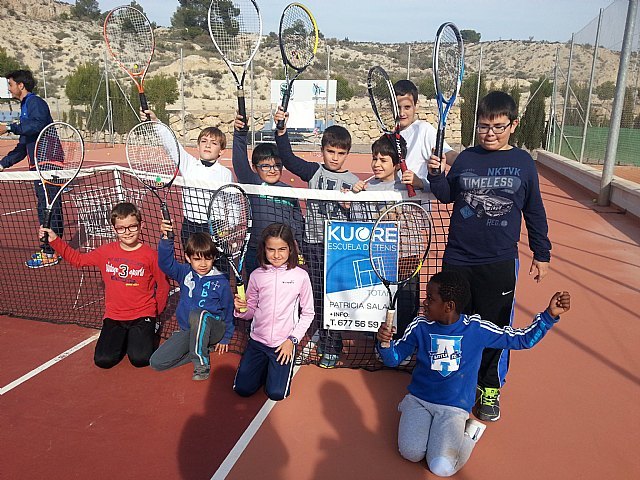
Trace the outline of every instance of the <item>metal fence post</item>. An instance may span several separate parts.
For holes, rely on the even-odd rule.
[[[620,130],[624,100],[626,89],[628,67],[631,55],[633,35],[634,31],[637,11],[638,0],[629,0],[626,21],[616,85],[616,91],[613,106],[604,164],[600,190],[597,204],[600,206],[608,206],[610,202],[612,180]]]

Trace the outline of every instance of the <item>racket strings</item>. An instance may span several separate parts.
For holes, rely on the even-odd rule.
[[[429,215],[419,204],[404,202],[388,208],[378,219],[370,240],[370,256],[373,268],[378,277],[391,283],[401,283],[411,278],[419,271],[430,248],[431,240],[431,220]]]
[[[249,202],[244,193],[233,188],[231,189],[222,189],[217,192],[212,199],[209,208],[209,226],[212,237],[217,246],[227,255],[234,258],[241,253],[246,239],[247,232],[250,227],[251,212]]]
[[[374,67],[370,72],[368,78],[368,89],[371,103],[381,128],[384,132],[389,133],[395,130],[398,119],[397,101],[393,87],[386,73],[379,67]]]
[[[35,162],[40,175],[48,182],[55,185],[62,185],[68,180],[76,175],[82,164],[84,156],[84,145],[80,133],[69,125],[53,124],[45,128],[38,138],[35,150]]]
[[[177,142],[172,132],[165,132],[169,127],[157,122],[144,122],[135,126],[128,134],[126,148],[127,159],[131,168],[139,179],[144,183],[153,188],[162,188],[167,182],[166,177],[173,178],[177,173],[179,161]]]
[[[315,23],[306,10],[298,5],[292,4],[287,7],[283,13],[280,25],[280,41],[286,61],[292,67],[297,70],[301,70],[307,67],[313,60],[317,46],[317,36]]]
[[[459,39],[452,27],[448,26],[441,32],[439,39],[438,50],[436,57],[437,59],[436,79],[437,78],[440,90],[447,98],[451,98],[456,92],[460,74],[462,55],[462,47]]]
[[[114,10],[107,18],[104,30],[106,39],[109,49],[116,60],[122,64],[132,75],[140,75],[144,74],[153,53],[155,44],[151,25],[146,16],[136,9],[124,6]]]
[[[209,27],[211,38],[223,55],[233,64],[243,64],[248,62],[260,41],[261,33],[261,19],[258,9],[251,0],[220,0],[212,2],[209,12]]]

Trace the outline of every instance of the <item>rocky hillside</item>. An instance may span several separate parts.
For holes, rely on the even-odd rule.
[[[99,62],[102,66],[106,57],[101,23],[60,19],[60,14],[68,12],[70,5],[50,0],[39,0],[29,3],[29,15],[25,14],[20,0],[8,0],[9,7],[0,19],[0,44],[13,56],[37,73],[42,87],[43,63],[48,96],[55,115],[70,109],[64,93],[67,76],[79,65],[85,62]],[[188,127],[192,127],[214,112],[225,112],[224,120],[211,118],[204,123],[225,122],[235,107],[235,83],[206,35],[193,42],[181,40],[171,29],[159,28],[156,32],[157,50],[148,76],[160,73],[179,76],[181,50],[184,58],[184,98],[186,110],[194,116]],[[370,66],[378,64],[384,67],[392,78],[406,78],[408,54],[411,58],[410,76],[417,83],[431,73],[431,54],[433,45],[429,43],[393,44],[342,41],[328,39],[319,45],[316,61],[303,78],[326,78],[326,67],[329,60],[332,76],[339,75],[347,79],[356,96],[347,103],[342,102],[333,113],[339,121],[344,113],[354,122],[355,112],[369,109],[365,94],[366,75]],[[530,82],[542,76],[552,77],[557,52],[565,69],[569,51],[565,44],[521,41],[497,41],[466,45],[466,72],[477,72],[482,45],[482,76],[488,84],[492,83],[499,88],[504,82],[521,87],[525,102]],[[282,78],[282,70],[276,34],[266,35],[255,62],[254,109],[267,115],[270,110],[269,82],[273,78]],[[572,72],[572,80],[588,81],[592,47],[584,46],[575,48],[573,62],[584,67]],[[616,53],[601,51],[598,83],[615,80],[618,59]],[[128,85],[126,78],[109,60],[110,71]],[[361,128],[375,131],[375,122]],[[170,109],[180,110],[181,100]],[[327,43],[331,53],[327,59]]]

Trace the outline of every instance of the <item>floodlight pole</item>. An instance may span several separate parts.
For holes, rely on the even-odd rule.
[[[597,204],[601,207],[610,205],[611,189],[618,142],[626,89],[628,68],[631,54],[633,37],[638,4],[638,0],[629,0],[629,3],[617,78],[615,95],[613,103],[612,113],[603,170],[599,195]]]
[[[482,44],[480,44],[480,50],[478,70],[478,77],[476,91],[476,95],[474,113],[474,120],[471,145],[474,146],[475,144],[475,137],[477,125],[477,112],[479,100],[479,96],[481,79],[482,69],[483,51]]]

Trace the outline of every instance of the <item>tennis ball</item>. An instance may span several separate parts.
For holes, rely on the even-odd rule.
[[[156,183],[161,183],[162,179],[160,176],[157,176],[156,179]]]

